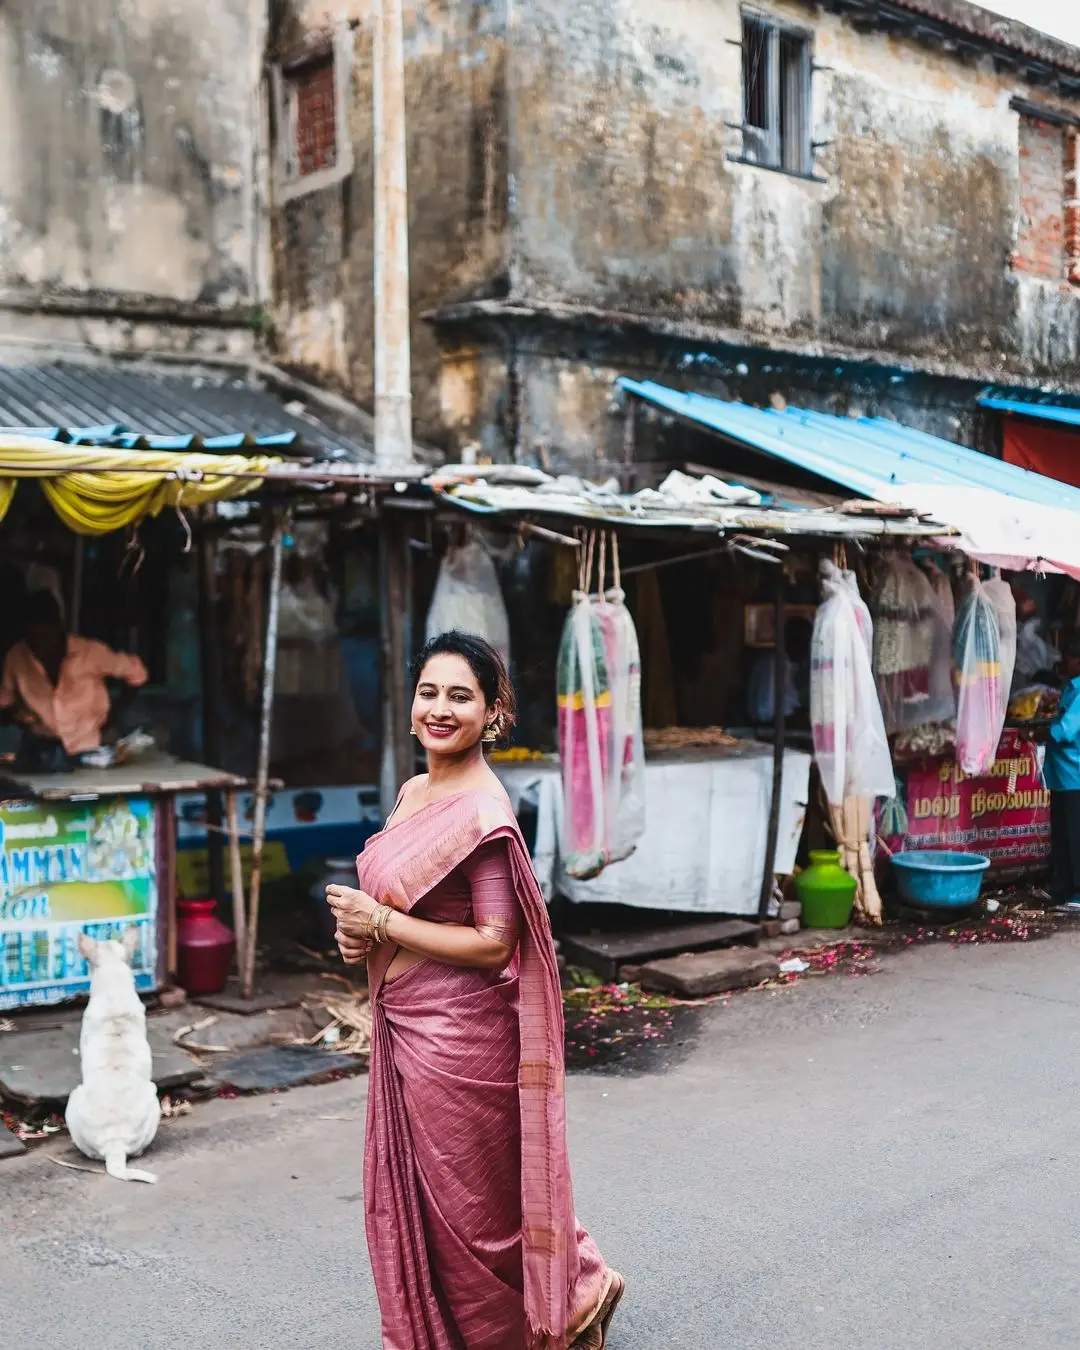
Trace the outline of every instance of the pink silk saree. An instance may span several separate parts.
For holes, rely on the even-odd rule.
[[[611,1288],[612,1274],[575,1218],[565,1131],[563,1017],[559,973],[545,906],[509,802],[485,791],[469,791],[438,802],[373,837],[358,860],[359,884],[368,894],[402,912],[425,918],[424,900],[482,845],[505,839],[522,924],[518,954],[502,975],[422,960],[388,983],[384,978],[397,949],[389,944],[374,949],[368,963],[373,1016],[372,1051],[364,1164],[366,1235],[380,1304],[384,1350],[560,1350],[595,1320]]]

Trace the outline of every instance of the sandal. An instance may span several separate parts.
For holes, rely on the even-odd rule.
[[[625,1280],[618,1272],[613,1272],[611,1289],[600,1318],[600,1327],[601,1337],[600,1344],[601,1350],[606,1346],[608,1330],[613,1316],[619,1305],[626,1289]]]
[[[604,1350],[611,1320],[625,1292],[625,1280],[616,1272],[612,1272],[612,1278],[606,1297],[589,1325],[583,1329],[573,1341],[571,1350]]]

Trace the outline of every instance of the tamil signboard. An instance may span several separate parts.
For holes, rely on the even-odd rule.
[[[150,991],[155,985],[158,891],[156,869],[157,832],[154,802],[144,798],[117,798],[78,803],[45,803],[29,800],[0,800],[0,1009],[55,1003],[89,990],[89,970],[76,945],[80,931],[100,940],[119,936],[133,924],[141,935],[133,960],[137,988]]]
[[[901,796],[881,809],[879,829],[889,849],[941,849],[985,854],[996,869],[1047,862],[1050,848],[1050,794],[1043,783],[1040,750],[1015,729],[1005,729],[995,760],[984,777],[966,778],[952,759],[930,760],[909,766],[900,779]]]

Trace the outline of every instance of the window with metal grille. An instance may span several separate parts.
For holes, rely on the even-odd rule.
[[[337,161],[336,101],[334,59],[331,53],[285,73],[286,118],[284,151],[286,174],[291,179],[301,178],[323,170],[333,169]]]
[[[338,183],[353,170],[353,153],[348,121],[350,77],[353,47],[351,26],[341,21],[333,29],[315,34],[304,44],[270,68],[275,108],[275,155],[278,198],[282,201]]]
[[[811,101],[812,58],[810,34],[757,15],[744,14],[742,31],[743,133],[743,158],[754,163],[795,174],[808,175],[812,172]]]

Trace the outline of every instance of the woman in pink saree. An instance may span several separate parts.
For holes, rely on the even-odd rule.
[[[411,729],[427,753],[429,772],[407,783],[384,830],[371,839],[358,861],[359,890],[328,887],[341,953],[349,964],[366,959],[374,1017],[364,1169],[366,1233],[380,1307],[385,1350],[600,1350],[625,1285],[575,1219],[566,1141],[562,1005],[559,975],[546,909],[507,796],[483,758],[483,745],[505,737],[514,723],[514,695],[500,657],[479,638],[452,632],[431,640],[418,661]]]

